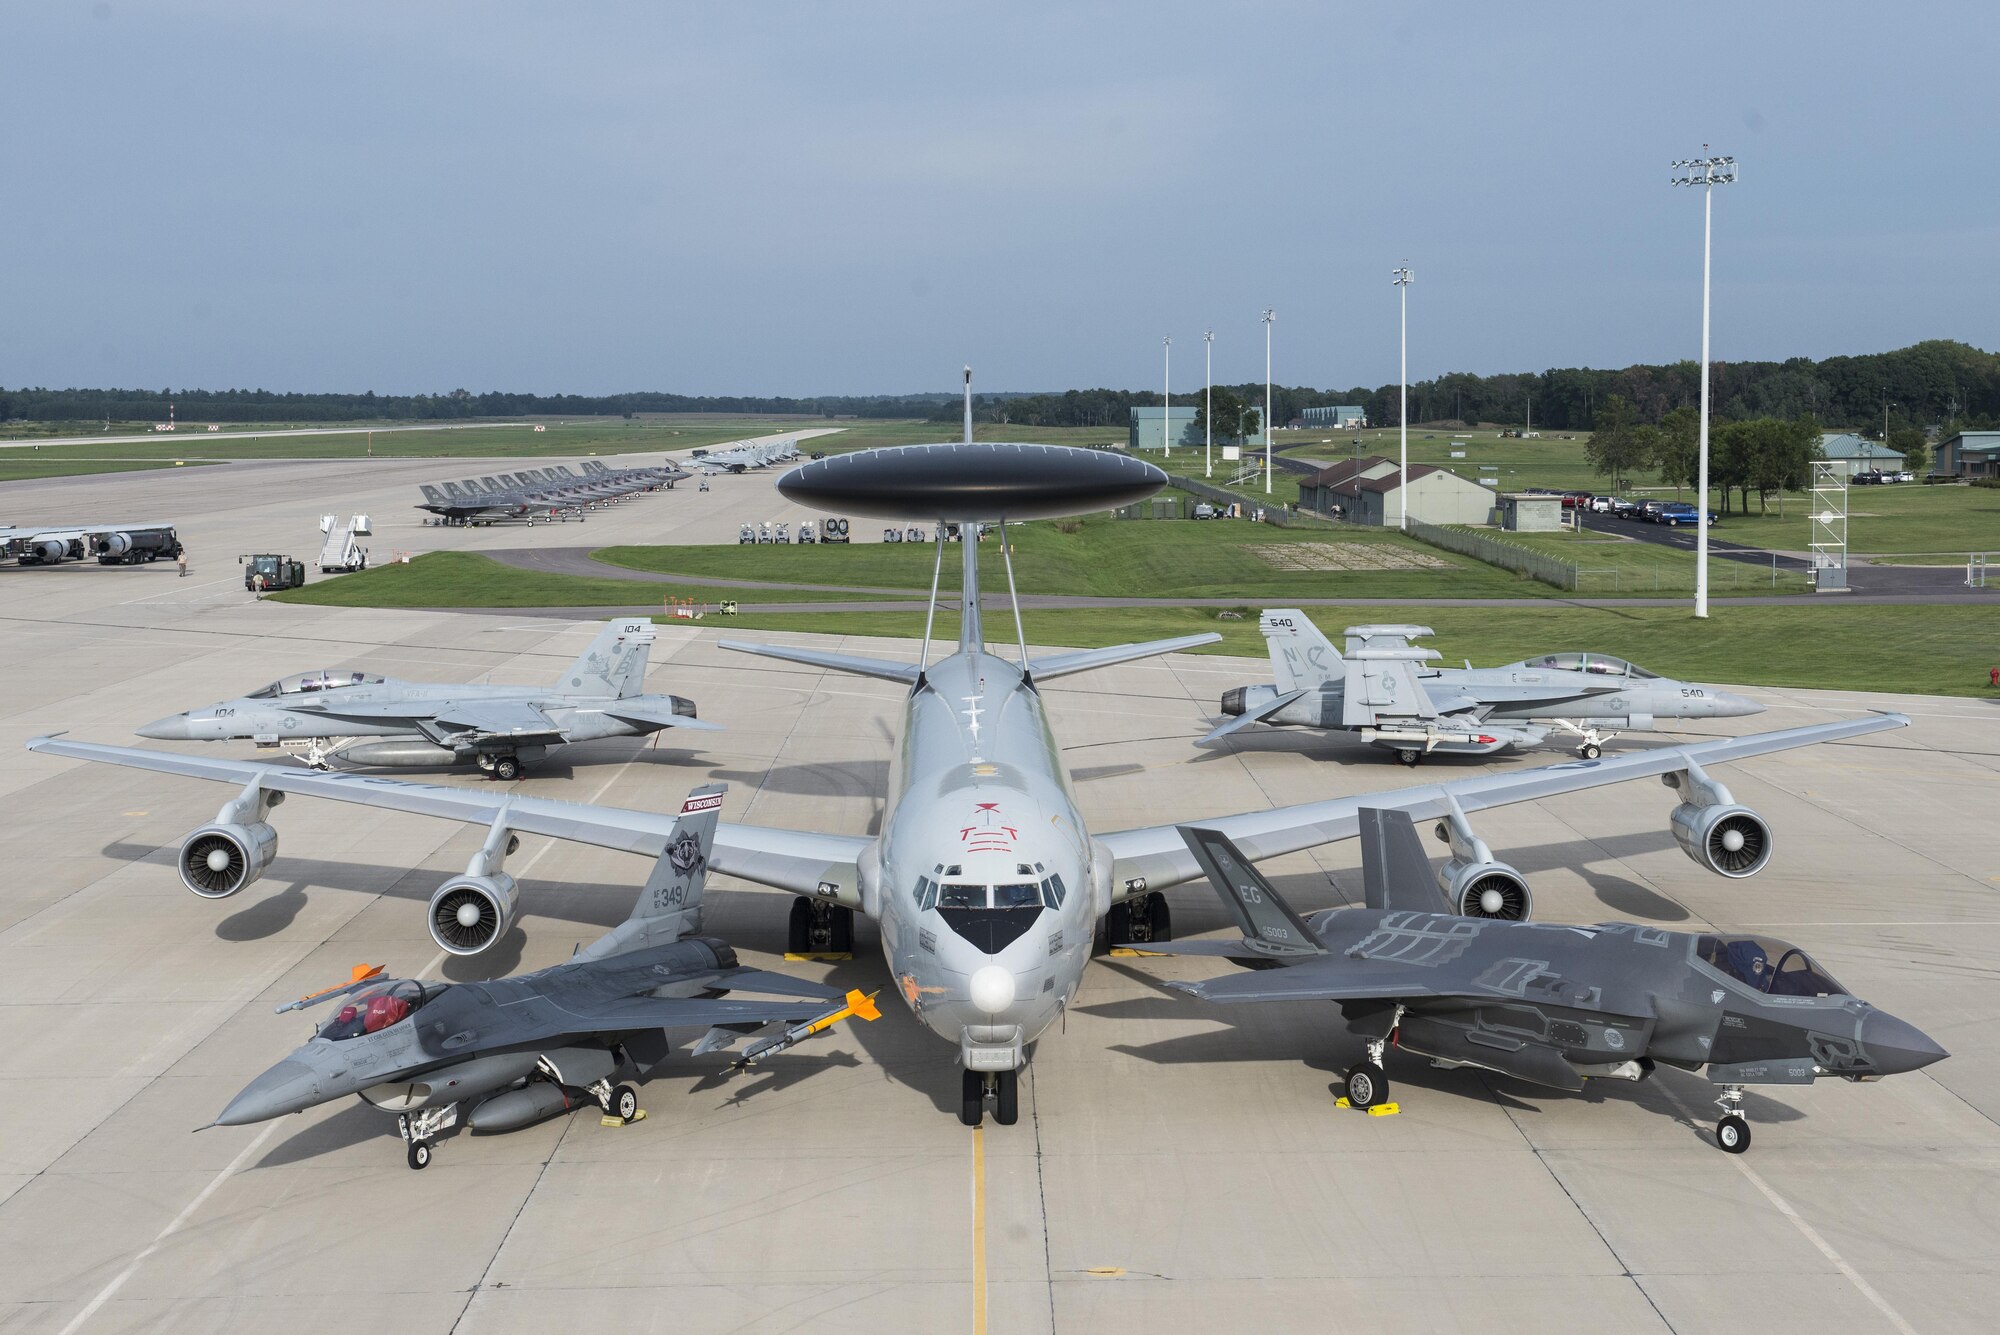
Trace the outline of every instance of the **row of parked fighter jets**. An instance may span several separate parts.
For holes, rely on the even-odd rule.
[[[449,482],[419,484],[425,499],[418,507],[449,525],[485,525],[504,522],[543,523],[583,519],[586,513],[634,494],[672,488],[674,484],[696,474],[738,473],[799,457],[795,442],[789,438],[766,442],[750,442],[721,451],[699,451],[683,464],[670,461],[656,467],[613,469],[596,459],[582,462],[580,475],[566,465],[540,467]]]
[[[876,919],[891,982],[916,1018],[959,1051],[962,1120],[1013,1123],[1029,1048],[1072,1004],[1097,940],[1251,966],[1184,989],[1213,1002],[1336,1002],[1310,1011],[1362,1048],[1344,1086],[1352,1107],[1384,1101],[1388,1048],[1570,1091],[1590,1078],[1643,1081],[1660,1065],[1705,1074],[1721,1090],[1717,1145],[1737,1153],[1749,1144],[1743,1086],[1877,1079],[1945,1056],[1925,1034],[1853,996],[1798,946],[1748,933],[1672,932],[1641,924],[1554,925],[1531,922],[1528,883],[1471,829],[1473,812],[1652,776],[1676,795],[1667,826],[1684,855],[1716,875],[1749,877],[1771,859],[1770,826],[1709,772],[1730,761],[1907,726],[1901,716],[1880,715],[1135,829],[1092,832],[1077,806],[1041,691],[1061,677],[1213,642],[1211,634],[1014,659],[991,650],[982,631],[978,542],[964,542],[957,650],[910,663],[798,647],[722,641],[723,648],[897,684],[906,694],[897,777],[874,833],[858,835],[717,823],[721,791],[700,789],[674,814],[263,763],[36,738],[31,751],[229,783],[239,791],[177,850],[181,879],[199,896],[221,900],[259,879],[278,857],[272,808],[294,794],[457,820],[486,828],[481,849],[429,901],[430,935],[448,953],[477,956],[504,936],[518,913],[518,888],[503,866],[525,833],[637,853],[654,861],[628,922],[571,961],[533,975],[474,986],[381,978],[366,969],[313,1002],[341,1005],[306,1045],[250,1085],[217,1120],[258,1121],[351,1093],[396,1114],[414,1167],[454,1128],[505,1129],[591,1101],[626,1118],[677,1028],[698,1030],[697,1053],[748,1040],[758,1058],[850,1014],[873,1016],[871,999],[741,967],[725,943],[699,936],[702,879],[710,869],[791,893],[791,951],[851,950],[854,912]],[[1239,688],[1233,719],[1357,729],[1401,751],[1415,739],[1382,735],[1385,706],[1425,720],[1443,751],[1472,723],[1521,745],[1543,721],[1576,723],[1581,706],[1622,710],[1623,727],[1688,714],[1670,701],[1707,701],[1697,716],[1742,712],[1719,693],[1647,695],[1661,679],[1614,660],[1556,655],[1495,670],[1498,682],[1447,675],[1408,643],[1422,628],[1355,628],[1345,660],[1290,612],[1263,618],[1277,681]],[[360,674],[316,674],[148,727],[158,737],[279,736],[297,724],[414,741],[439,757],[580,739],[583,727],[691,726],[676,697],[643,696],[645,623],[614,623],[552,690],[415,686]],[[858,453],[808,465],[780,479],[779,491],[801,505],[879,514],[921,503],[939,527],[990,513],[1033,518],[1131,504],[1166,482],[1160,471],[1129,457],[1040,446],[971,443]],[[1361,905],[1299,916],[1253,864],[1358,836],[1364,865]],[[1205,878],[1242,929],[1240,939],[1175,941],[1163,890]],[[1416,834],[1429,821],[1451,856],[1434,869]],[[778,1002],[735,1001],[730,989],[779,994]]]

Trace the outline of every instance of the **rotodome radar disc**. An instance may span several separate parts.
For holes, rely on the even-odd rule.
[[[1153,465],[1120,453],[1040,444],[980,442],[878,448],[815,461],[789,472],[777,481],[778,491],[792,502],[836,512],[886,518],[939,520],[954,523],[1045,518],[1112,509],[1147,498],[1168,483],[1168,475]]]

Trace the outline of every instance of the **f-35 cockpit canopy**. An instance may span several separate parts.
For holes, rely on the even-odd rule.
[[[1697,958],[1721,972],[1763,993],[1784,996],[1847,996],[1847,990],[1803,950],[1776,938],[1753,936],[1724,936],[1703,934],[1697,939]]]
[[[447,985],[427,984],[414,980],[390,980],[342,1000],[338,1010],[317,1030],[317,1037],[333,1041],[341,1041],[380,1031],[408,1017],[444,991]]]
[[[383,676],[354,671],[318,669],[292,675],[269,684],[244,698],[266,699],[288,694],[317,692],[358,685],[382,684],[385,680]]]
[[[1583,672],[1595,675],[1626,677],[1636,680],[1656,680],[1658,675],[1626,660],[1606,655],[1581,653],[1559,653],[1525,660],[1517,666],[1524,667]]]

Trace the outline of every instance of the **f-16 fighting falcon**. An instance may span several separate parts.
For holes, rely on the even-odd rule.
[[[1167,984],[1209,1001],[1335,1001],[1349,1033],[1366,1041],[1366,1057],[1346,1074],[1346,1099],[1353,1108],[1374,1108],[1389,1097],[1383,1058],[1392,1044],[1446,1067],[1471,1066],[1557,1089],[1580,1091],[1586,1077],[1644,1081],[1659,1063],[1706,1074],[1722,1091],[1715,1143],[1726,1152],[1742,1153],[1752,1139],[1741,1098],[1747,1084],[1808,1084],[1824,1075],[1862,1082],[1921,1068],[1948,1054],[1908,1023],[1851,996],[1802,949],[1774,938],[1746,934],[1674,932],[1630,923],[1571,926],[1468,917],[1441,894],[1408,811],[1362,809],[1360,817],[1365,907],[1330,910],[1302,920],[1224,834],[1212,828],[1182,827],[1181,834],[1245,934],[1240,942],[1192,941],[1146,947],[1150,952],[1223,956],[1259,971],[1202,982]]]
[[[419,683],[345,670],[315,670],[283,678],[245,696],[159,719],[137,730],[140,736],[162,740],[254,740],[264,745],[304,742],[303,757],[313,768],[327,769],[336,761],[355,766],[439,766],[472,760],[493,779],[511,781],[559,745],[608,737],[645,736],[670,728],[713,730],[721,725],[698,720],[694,702],[679,696],[641,694],[653,629],[649,619],[624,617],[608,622],[588,650],[547,687]]]
[[[434,1141],[462,1124],[477,1132],[509,1131],[593,1103],[625,1123],[638,1117],[638,1092],[625,1078],[645,1078],[669,1056],[671,1029],[708,1029],[693,1053],[716,1051],[768,1025],[790,1026],[753,1044],[740,1064],[753,1063],[852,1014],[875,1019],[873,1000],[858,992],[841,995],[811,982],[740,966],[726,942],[700,935],[703,891],[723,788],[711,785],[691,793],[627,921],[567,962],[518,977],[470,984],[382,978],[380,967],[357,966],[353,982],[277,1007],[279,1014],[337,1000],[341,1003],[307,1043],[253,1081],[217,1116],[215,1124],[242,1126],[353,1095],[397,1117],[411,1169],[428,1166]],[[484,901],[441,902],[435,911],[448,930],[476,927]],[[773,993],[793,999],[781,1002],[722,999],[723,991]]]
[[[890,681],[907,692],[878,834],[819,833],[723,824],[717,832],[714,870],[792,893],[792,949],[830,952],[849,948],[854,910],[876,919],[895,987],[921,1021],[958,1049],[962,1070],[960,1117],[976,1126],[990,1098],[1003,1125],[1018,1117],[1017,1081],[1033,1041],[1059,1019],[1079,987],[1100,918],[1111,940],[1154,941],[1172,937],[1165,890],[1202,872],[1172,823],[1102,834],[1087,829],[1047,716],[1041,688],[1061,676],[1211,642],[1211,634],[1031,658],[1014,600],[1018,658],[996,654],[983,635],[978,562],[980,525],[993,524],[1013,589],[1007,522],[1105,510],[1147,497],[1168,481],[1160,470],[1124,454],[1029,444],[971,443],[969,373],[966,443],[875,449],[806,464],[778,481],[787,499],[834,513],[928,519],[940,529],[930,607],[935,620],[946,524],[962,525],[963,594],[958,648],[932,661],[929,624],[917,664],[768,645],[730,645],[778,659]],[[1208,819],[1253,860],[1353,837],[1362,806],[1402,809],[1418,819],[1456,818],[1451,899],[1470,915],[1526,914],[1528,886],[1465,827],[1466,812],[1657,776],[1681,795],[1669,823],[1686,855],[1721,875],[1749,876],[1770,859],[1767,825],[1706,774],[1706,766],[1907,725],[1902,716],[1877,716]],[[182,880],[198,893],[220,899],[262,875],[277,854],[270,806],[292,792],[491,825],[487,849],[439,898],[461,886],[488,899],[494,915],[452,947],[470,954],[491,945],[515,913],[512,883],[495,880],[508,831],[545,834],[657,858],[672,827],[660,813],[42,738],[29,742],[34,751],[233,783],[242,790],[181,845]]]
[[[1603,743],[1621,730],[1648,731],[1658,719],[1717,718],[1760,713],[1764,706],[1713,686],[1667,679],[1613,656],[1578,653],[1550,654],[1493,669],[1427,667],[1440,653],[1410,643],[1435,633],[1426,626],[1376,625],[1349,627],[1344,658],[1299,609],[1273,609],[1259,617],[1277,681],[1233,688],[1222,697],[1221,711],[1230,718],[1200,740],[1205,747],[1258,722],[1357,732],[1370,744],[1392,750],[1408,766],[1433,753],[1479,754],[1540,744],[1554,727],[1576,735],[1581,758],[1597,760]]]

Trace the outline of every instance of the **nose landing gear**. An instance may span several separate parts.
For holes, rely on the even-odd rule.
[[[1751,1128],[1741,1110],[1744,1088],[1739,1085],[1728,1085],[1716,1101],[1725,1112],[1716,1125],[1716,1143],[1725,1153],[1740,1154],[1746,1151],[1751,1141]]]
[[[853,946],[853,911],[847,907],[817,899],[796,898],[791,908],[788,925],[787,955],[793,957],[823,957],[851,958]]]
[[[989,1072],[962,1070],[960,1119],[968,1127],[980,1126],[982,1120],[985,1100],[990,1095],[995,1101],[995,1121],[1001,1125],[1014,1125],[1018,1120],[1018,1085],[1019,1069]]]

